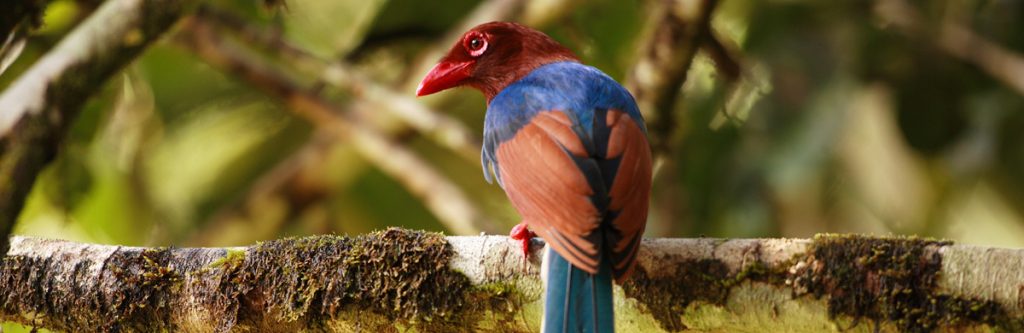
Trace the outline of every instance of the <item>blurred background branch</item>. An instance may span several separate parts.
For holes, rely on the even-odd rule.
[[[388,119],[380,119],[393,135],[404,136],[399,134],[412,130],[417,131],[436,141],[440,145],[450,149],[470,161],[479,160],[480,144],[474,135],[459,121],[425,106],[406,93],[400,93],[376,82],[343,61],[328,62],[315,56],[283,39],[281,33],[268,30],[249,25],[239,18],[228,13],[203,5],[197,14],[207,22],[226,28],[252,46],[270,52],[276,52],[278,58],[284,59],[305,73],[335,88],[352,94],[356,99],[364,100],[376,109],[387,112],[367,112],[366,117],[386,118],[388,113],[401,121],[402,125],[386,125]]]
[[[360,105],[347,111],[357,113],[367,126],[377,127],[396,142],[406,143],[419,132],[473,164],[478,163],[480,146],[476,135],[469,134],[461,122],[413,100],[411,94],[397,92],[361,73],[343,60],[328,61],[320,58],[284,39],[281,32],[273,28],[263,28],[247,23],[241,18],[228,12],[208,6],[202,6],[196,15],[209,24],[221,27],[255,50],[266,52],[275,59],[295,67],[297,76],[315,78],[311,88],[319,92],[328,87],[349,93]],[[332,190],[319,185],[311,174],[318,169],[304,165],[324,162],[323,158],[334,145],[334,139],[312,140],[303,151],[284,161],[253,188],[244,201],[225,207],[213,215],[212,225],[230,229],[231,221],[252,219],[253,213],[246,211],[276,197],[288,198],[289,203],[284,205],[291,214],[301,213],[310,201],[321,200],[332,195]],[[433,172],[410,172],[400,168],[405,162],[417,167],[413,171],[431,167],[412,153],[401,151],[393,156],[387,156],[388,151],[370,151],[359,149],[365,154],[373,154],[368,159],[380,161],[379,167],[401,183],[412,193],[426,203],[448,230],[461,234],[475,234],[481,231],[493,232],[503,230],[480,215],[469,201],[439,173]],[[514,15],[522,5],[520,1],[490,1],[482,3],[461,23],[451,30],[450,35],[461,34],[462,26],[469,26]],[[205,230],[196,233],[199,243],[209,235],[224,235],[229,233]],[[280,225],[286,220],[297,220],[298,216],[288,215],[282,219],[270,220],[272,225]],[[397,86],[416,85],[420,77],[411,76]],[[263,225],[261,229],[272,235],[280,230]],[[478,220],[475,226],[467,227],[466,219]],[[310,151],[320,152],[321,156],[313,157]],[[401,150],[400,146],[389,144],[396,150]],[[408,160],[402,163],[390,160]]]
[[[652,18],[645,29],[648,34],[639,50],[640,55],[624,84],[634,95],[648,123],[652,145],[657,155],[670,150],[668,146],[674,131],[677,127],[676,102],[692,61],[704,39],[711,36],[709,28],[712,15],[717,4],[718,0],[706,0],[702,1],[656,1],[650,10]]]
[[[3,38],[0,41],[0,75],[4,72],[23,51],[29,34],[32,30],[38,28],[42,23],[43,12],[48,1],[13,1],[0,4],[0,34]]]
[[[254,56],[244,54],[240,47],[231,45],[229,41],[222,39],[213,26],[200,15],[186,22],[179,36],[182,43],[210,63],[244,79],[287,104],[289,108],[308,120],[315,126],[337,133],[350,140],[357,151],[390,176],[398,180],[414,195],[420,198],[448,229],[459,234],[474,234],[484,230],[493,230],[493,223],[488,223],[488,218],[480,212],[459,188],[425,161],[398,142],[385,136],[359,117],[364,114],[339,110],[323,99],[314,90],[300,87],[298,83],[260,63]],[[367,108],[360,102],[354,102],[351,108]]]
[[[997,44],[991,42],[975,33],[965,26],[965,22],[959,22],[955,19],[947,17],[940,22],[937,27],[929,27],[922,21],[926,20],[919,11],[903,0],[877,1],[875,5],[875,12],[885,24],[891,24],[911,38],[927,41],[950,56],[974,65],[995,79],[1002,82],[1019,93],[1024,95],[1024,58],[1019,54],[1005,49]]]
[[[50,52],[0,94],[0,179],[4,180],[0,188],[0,241],[0,253],[6,253],[8,236],[39,173],[54,158],[57,148],[85,100],[94,93],[99,86],[137,56],[152,42],[161,36],[190,6],[190,1],[151,1],[116,0],[109,1],[66,37]],[[19,22],[3,30],[9,42],[20,38],[22,24],[37,25],[38,16],[33,9],[22,12],[15,10],[5,13],[4,22],[14,21]],[[27,7],[42,6],[38,1],[22,4]],[[20,13],[29,17],[23,19],[16,18]]]

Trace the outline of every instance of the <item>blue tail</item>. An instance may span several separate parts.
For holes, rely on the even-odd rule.
[[[614,316],[612,292],[612,276],[609,262],[604,258],[600,264],[598,274],[590,274],[573,266],[556,252],[548,248],[546,255],[546,266],[547,274],[543,326],[543,333],[595,332],[608,333],[614,332]]]

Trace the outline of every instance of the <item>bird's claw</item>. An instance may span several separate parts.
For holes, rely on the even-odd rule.
[[[516,240],[521,242],[521,246],[524,259],[529,259],[530,249],[530,243],[532,238],[536,236],[536,234],[529,230],[526,222],[522,222],[512,228],[509,235],[511,239]]]

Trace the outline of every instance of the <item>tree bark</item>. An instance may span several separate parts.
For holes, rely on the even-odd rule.
[[[529,261],[524,261],[516,243],[501,236],[457,237],[396,229],[355,237],[325,236],[277,240],[240,248],[145,248],[87,244],[22,237],[13,237],[11,249],[0,270],[0,320],[69,332],[150,331],[212,332],[249,331],[272,332],[313,331],[331,332],[416,330],[422,332],[490,331],[537,331],[540,322],[542,285],[537,274],[543,243],[535,239]],[[991,330],[1020,331],[1024,326],[1024,249],[989,248],[910,238],[880,238],[840,235],[823,235],[810,239],[646,239],[641,247],[637,272],[629,282],[615,288],[616,327],[619,332],[704,331],[755,332],[987,331]]]

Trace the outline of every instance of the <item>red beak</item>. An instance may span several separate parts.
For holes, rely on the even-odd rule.
[[[416,93],[417,96],[424,96],[457,86],[465,79],[470,76],[470,69],[471,61],[459,62],[442,61],[436,65],[431,70],[418,86]]]

